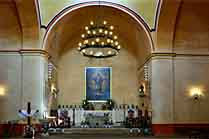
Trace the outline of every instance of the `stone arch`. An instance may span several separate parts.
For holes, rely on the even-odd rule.
[[[122,13],[128,17],[128,19],[134,21],[132,22],[136,22],[134,24],[140,28],[141,32],[144,35],[139,35],[145,38],[146,38],[146,42],[149,47],[148,53],[151,54],[155,49],[153,43],[153,41],[151,35],[151,31],[148,26],[147,24],[140,15],[137,14],[128,8],[127,7],[112,3],[108,2],[84,2],[86,3],[79,4],[65,8],[64,10],[57,14],[47,26],[46,28],[46,32],[43,39],[43,49],[49,52],[49,56],[50,55],[54,55],[55,54],[50,54],[51,53],[49,49],[50,49],[50,45],[49,44],[50,40],[49,38],[53,36],[52,33],[56,31],[54,30],[59,30],[58,27],[62,21],[63,24],[64,20],[63,19],[70,15],[71,15],[82,9],[90,7],[96,7],[100,5],[107,8],[114,9],[119,12]],[[73,23],[73,22],[74,21],[70,22]],[[148,58],[148,55],[147,56]]]

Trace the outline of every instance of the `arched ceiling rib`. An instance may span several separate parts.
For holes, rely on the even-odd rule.
[[[38,43],[39,35],[39,31],[38,12],[36,9],[36,4],[34,0],[0,0],[0,15],[1,19],[0,26],[0,49],[6,51],[18,51],[22,49],[29,48],[36,48],[41,47]]]
[[[138,24],[132,17],[125,13],[115,8],[104,6],[90,6],[81,8],[69,13],[63,17],[60,21],[56,23],[54,27],[52,28],[47,36],[45,46],[44,46],[49,53],[54,56],[57,55],[61,55],[66,52],[66,51],[76,47],[78,43],[81,38],[80,36],[83,32],[86,25],[88,25],[91,20],[95,21],[100,20],[105,20],[109,23],[115,26],[115,32],[118,36],[120,41],[123,48],[129,50],[132,54],[138,58],[143,61],[151,53],[151,49],[149,37],[143,29],[144,28]],[[59,52],[59,54],[55,54],[54,52]]]
[[[155,43],[156,51],[154,52],[172,52],[172,46],[173,38],[175,30],[175,28],[177,17],[179,13],[178,13],[180,6],[181,0],[163,0],[163,2],[161,6],[161,9],[158,24],[156,35],[157,39]]]
[[[178,19],[176,23],[176,27],[174,41],[174,52],[178,53],[191,54],[209,54],[209,1],[207,1],[203,0],[198,2],[193,0],[182,0],[182,4],[179,13],[180,13]]]
[[[1,17],[0,26],[0,50],[8,51],[17,49],[21,48],[21,37],[22,39],[21,26],[19,21],[18,13],[16,9],[16,5],[15,5],[14,1],[10,0],[1,0],[0,3],[0,19]]]
[[[14,0],[16,4],[17,12],[18,10],[18,15],[20,19],[21,29],[22,27],[23,39],[23,48],[34,48],[41,47],[38,45],[39,37],[39,31],[40,27],[39,22],[39,14],[37,10],[37,5],[35,0]],[[33,45],[36,44],[37,42],[37,45]]]
[[[160,8],[159,4],[161,0],[104,0],[100,1],[84,0],[64,0],[60,1],[54,0],[39,0],[40,10],[41,15],[41,19],[42,25],[43,25],[47,26],[52,19],[53,18],[60,12],[66,8],[77,4],[90,3],[100,3],[104,2],[107,3],[118,4],[126,7],[132,10],[136,13],[141,16],[151,29],[155,28],[155,24],[156,16],[159,6]]]
[[[199,1],[195,0],[177,0],[173,1],[169,0],[163,0],[161,11],[159,18],[158,28],[156,33],[155,34],[156,38],[155,46],[156,52],[167,52],[171,53],[190,54],[208,54],[209,52],[209,1],[207,0],[203,0]]]

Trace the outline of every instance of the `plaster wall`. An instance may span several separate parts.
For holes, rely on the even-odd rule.
[[[17,112],[21,107],[22,102],[21,95],[22,97],[21,88],[21,56],[17,54],[2,54],[1,52],[0,57],[0,81],[0,107],[1,105],[0,114],[0,122],[2,122],[8,120],[13,120],[18,118]]]
[[[175,123],[209,123],[209,112],[208,108],[209,96],[209,80],[207,75],[209,75],[209,62],[207,57],[198,57],[194,58],[190,57],[176,57],[174,66],[175,72],[175,94],[174,103],[175,107],[174,112],[174,116]],[[201,98],[197,101],[196,102],[192,96],[191,98],[191,89],[193,89],[194,88],[198,88],[201,90],[202,94]]]
[[[85,99],[85,67],[112,67],[112,99],[118,104],[133,104],[138,105],[138,87],[137,66],[137,62],[135,58],[127,51],[122,49],[117,57],[109,58],[104,60],[87,58],[79,54],[76,49],[72,49],[72,50],[65,53],[60,59],[58,66],[58,85],[60,92],[58,98],[58,104],[64,105],[81,104],[82,100]]]
[[[31,102],[31,107],[33,110],[37,110],[38,109],[42,115],[45,110],[46,112],[45,93],[45,74],[44,76],[46,65],[45,58],[42,56],[38,54],[26,54],[24,55],[23,56],[23,73],[22,77],[23,83],[23,89],[22,102],[24,102],[23,108],[26,109],[27,103],[27,102]]]
[[[209,112],[208,107],[209,97],[208,88],[209,84],[207,76],[209,73],[208,58],[206,57],[166,57],[168,58],[162,57],[156,57],[151,60],[152,64],[151,95],[151,99],[153,114],[153,124],[169,124],[173,123],[178,124],[205,123],[209,123]],[[191,88],[198,88],[202,91],[202,95],[198,101],[195,101],[191,94]]]
[[[37,109],[41,112],[40,117],[46,109],[44,94],[45,94],[44,87],[45,89],[44,66],[46,62],[44,57],[38,54],[37,55],[31,54],[25,54],[21,55],[18,53],[1,53],[0,56],[0,65],[1,63],[0,70],[0,105],[3,109],[0,109],[0,123],[9,120],[16,120],[21,118],[18,114],[18,110],[23,109],[21,110],[26,110],[27,108],[27,102],[31,102],[32,111],[33,110],[37,110]]]
[[[153,122],[153,124],[159,124],[157,123],[164,124],[172,123],[173,119],[173,81],[172,72],[173,74],[172,67],[172,59],[168,57],[160,59],[159,57],[157,58],[153,58],[151,62],[152,64],[152,73],[151,92],[151,99],[153,114],[152,118]]]

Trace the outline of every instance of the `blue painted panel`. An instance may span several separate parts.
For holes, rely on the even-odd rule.
[[[87,100],[96,101],[102,101],[110,99],[110,84],[111,68],[109,67],[90,67],[86,68],[86,98]]]

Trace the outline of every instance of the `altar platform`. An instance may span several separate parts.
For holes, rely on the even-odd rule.
[[[114,135],[118,136],[123,135],[128,135],[129,131],[129,129],[125,128],[64,128],[66,129],[62,129],[61,133],[63,134],[79,135]],[[60,133],[60,130],[57,130],[57,132],[51,132],[51,134],[53,134]]]

